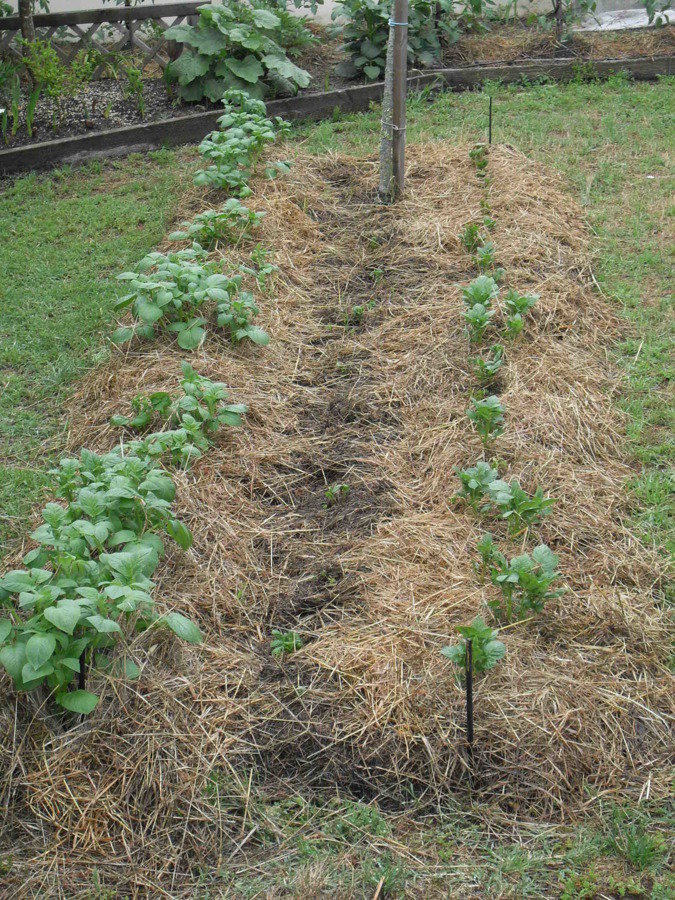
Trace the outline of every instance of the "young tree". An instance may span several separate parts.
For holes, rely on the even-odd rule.
[[[18,13],[21,25],[21,34],[24,41],[31,43],[35,41],[36,37],[33,16],[33,0],[18,0]]]

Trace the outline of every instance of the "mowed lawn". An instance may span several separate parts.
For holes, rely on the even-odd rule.
[[[618,76],[605,83],[542,84],[505,87],[489,83],[483,92],[412,97],[409,106],[409,141],[457,138],[460,142],[481,139],[486,135],[488,93],[493,96],[494,140],[509,143],[562,171],[586,209],[595,237],[595,276],[600,290],[623,311],[631,326],[628,338],[616,349],[628,375],[621,406],[631,414],[627,437],[643,471],[629,487],[637,498],[636,525],[646,540],[673,548],[672,460],[673,406],[669,386],[672,373],[673,311],[670,277],[672,271],[673,173],[669,151],[673,148],[674,79],[638,85]],[[0,300],[2,315],[0,322],[0,551],[25,533],[27,515],[48,484],[47,471],[63,445],[67,424],[60,409],[75,380],[107,355],[117,286],[114,276],[139,259],[166,234],[182,192],[190,183],[193,153],[161,152],[49,175],[34,175],[5,184],[0,191]],[[378,109],[369,113],[305,126],[296,135],[309,151],[372,152],[377,146]]]

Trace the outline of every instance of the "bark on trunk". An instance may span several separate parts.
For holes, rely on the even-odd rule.
[[[393,49],[395,28],[390,26],[386,58],[382,106],[380,157],[380,167],[379,196],[381,203],[390,203],[393,198],[393,160],[392,156],[393,134],[393,62],[394,56]]]
[[[23,40],[29,43],[35,42],[36,37],[33,19],[32,4],[32,0],[18,0],[18,12],[21,24],[21,32]]]

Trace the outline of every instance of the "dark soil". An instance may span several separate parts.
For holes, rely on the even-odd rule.
[[[155,75],[144,81],[143,115],[136,97],[125,95],[126,82],[108,78],[92,82],[74,98],[63,99],[60,104],[48,97],[41,97],[34,116],[32,135],[28,135],[25,122],[28,90],[23,90],[19,112],[19,126],[15,135],[7,134],[6,145],[13,147],[159,120],[219,108],[210,102],[184,103],[172,94],[163,80]],[[539,58],[576,56],[582,61],[612,58],[669,55],[675,48],[675,27],[607,33],[576,33],[571,41],[563,45],[558,44],[550,30],[514,24],[492,28],[487,34],[463,36],[459,42],[447,48],[437,67],[475,65],[481,63],[516,63]],[[330,39],[323,29],[314,25],[314,30],[320,34],[320,43],[306,50],[296,63],[311,73],[312,81],[306,93],[321,92],[358,84],[358,80],[349,81],[337,75],[335,69],[344,56],[339,39]],[[10,117],[8,132],[13,127]]]

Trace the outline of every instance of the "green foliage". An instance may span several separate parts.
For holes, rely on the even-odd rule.
[[[0,662],[12,679],[16,690],[25,691],[45,686],[63,709],[86,715],[97,705],[98,697],[84,690],[69,691],[69,686],[84,665],[95,668],[106,663],[106,654],[123,635],[122,623],[133,621],[138,630],[162,624],[194,643],[202,639],[198,628],[177,612],[161,618],[155,611],[150,578],[164,552],[164,533],[187,549],[193,540],[188,528],[175,518],[171,506],[176,491],[172,479],[151,460],[119,450],[103,455],[83,449],[79,458],[62,459],[54,474],[62,503],[48,503],[43,510],[43,522],[31,535],[37,546],[24,557],[25,569],[10,571],[0,578],[0,604],[9,614],[0,618]],[[133,664],[126,671],[132,678],[137,671]]]
[[[477,248],[476,255],[476,259],[479,269],[483,272],[494,268],[495,262],[495,246],[493,242],[490,241]]]
[[[351,78],[361,74],[371,81],[381,78],[384,72],[389,31],[390,5],[373,0],[344,0],[335,6],[331,18],[346,20],[345,24],[336,29],[344,39],[344,47],[350,58],[337,67],[337,72],[344,77]],[[410,0],[408,18],[410,25],[408,32],[408,61],[411,66],[432,66],[440,61],[442,53],[441,38],[447,43],[455,43],[459,35],[456,21],[453,17],[453,3],[449,0],[434,2],[430,0]],[[440,18],[436,14],[437,10],[443,14]]]
[[[196,173],[194,181],[197,186],[226,189],[240,197],[250,196],[251,191],[248,185],[255,166],[265,145],[288,132],[289,126],[278,117],[273,121],[267,118],[264,102],[250,99],[241,91],[228,91],[223,98],[226,113],[218,119],[219,129],[206,136],[199,146],[199,153],[212,164]],[[267,169],[268,176],[272,177],[288,168],[286,164],[279,163]]]
[[[24,62],[33,80],[46,95],[54,99],[59,103],[65,97],[74,97],[91,81],[94,72],[104,59],[99,51],[92,47],[80,49],[69,65],[64,65],[50,41],[37,39],[33,42],[24,44]]]
[[[488,385],[493,382],[503,363],[504,346],[500,344],[495,344],[489,349],[487,358],[479,357],[474,357],[474,369],[480,383],[483,386]]]
[[[502,518],[508,521],[513,531],[518,532],[523,528],[527,528],[538,522],[550,513],[552,506],[556,503],[555,498],[545,497],[542,488],[538,487],[532,496],[522,489],[518,481],[514,479],[509,483],[501,479],[497,479],[488,484],[486,492],[490,500],[500,510]]]
[[[183,376],[181,383],[183,395],[173,400],[167,392],[158,392],[145,396],[137,396],[132,401],[134,417],[112,416],[111,424],[138,430],[145,430],[154,424],[162,426],[161,431],[148,435],[140,442],[132,442],[129,446],[132,451],[156,458],[168,453],[175,464],[187,467],[209,447],[221,426],[239,426],[248,407],[240,404],[226,404],[227,394],[226,386],[199,375],[187,362],[181,362]]]
[[[285,655],[289,655],[302,647],[302,641],[299,635],[294,631],[284,632],[277,630],[272,630],[271,653],[276,657],[280,657]]]
[[[260,312],[251,292],[240,290],[243,276],[235,275],[229,279],[222,289],[223,296],[219,301],[217,307],[217,325],[229,329],[231,341],[236,344],[244,340],[250,340],[257,345],[264,346],[269,343],[269,337],[264,330],[252,324],[251,320]]]
[[[529,312],[539,299],[538,295],[522,295],[514,289],[510,289],[504,297],[504,305],[508,314],[506,322],[508,336],[512,338],[516,337],[522,332],[524,325],[524,316]]]
[[[491,319],[495,314],[495,310],[488,308],[483,303],[478,303],[463,312],[462,315],[466,322],[470,343],[479,343],[482,339],[485,331],[489,324]]]
[[[296,66],[288,57],[285,49],[298,49],[313,42],[311,35],[302,22],[260,0],[254,0],[248,5],[232,0],[223,0],[222,4],[201,6],[198,25],[178,24],[166,30],[165,37],[185,45],[182,55],[167,68],[167,76],[178,81],[180,95],[183,100],[196,101],[207,98],[213,102],[221,100],[228,91],[236,90],[258,99],[278,92],[295,93],[300,88],[309,86],[310,74]]]
[[[480,461],[473,467],[457,471],[458,477],[461,483],[461,488],[458,496],[466,499],[475,510],[487,494],[489,486],[498,479],[498,471],[492,468],[488,462]]]
[[[558,558],[545,543],[537,546],[530,555],[526,553],[516,556],[509,560],[495,547],[491,535],[485,535],[477,547],[481,557],[483,569],[489,574],[491,582],[500,588],[502,595],[501,601],[491,601],[489,605],[497,617],[510,621],[514,615],[519,618],[530,612],[540,613],[547,600],[562,595],[562,590],[551,590],[551,586],[558,578],[560,574],[557,569]]]
[[[268,260],[272,251],[261,244],[257,244],[252,251],[250,255],[252,267],[242,267],[241,271],[245,272],[254,276],[260,290],[264,292],[270,289],[271,277],[278,271],[278,267]]]
[[[173,231],[168,238],[175,241],[187,239],[198,242],[204,249],[211,249],[219,242],[234,244],[243,239],[251,230],[260,226],[265,213],[257,213],[248,209],[236,196],[228,199],[220,210],[208,210],[195,216],[193,222],[182,222],[181,230]]]
[[[460,235],[460,241],[467,251],[474,252],[482,243],[482,238],[480,232],[480,227],[475,223],[468,223],[465,227]]]
[[[613,805],[606,816],[606,843],[609,850],[624,858],[635,868],[641,870],[649,870],[668,855],[668,845],[663,835],[649,827],[649,818],[642,810],[624,806]]]
[[[465,303],[470,307],[476,304],[482,304],[487,307],[491,305],[491,301],[497,297],[499,293],[499,286],[494,278],[487,275],[480,275],[466,286],[462,290],[462,297]]]
[[[350,490],[349,484],[341,483],[336,483],[336,484],[329,486],[325,492],[326,504],[327,507],[331,507],[338,504],[342,500],[346,498]]]
[[[494,439],[503,433],[504,411],[499,398],[493,394],[484,399],[472,398],[472,405],[467,411],[467,416],[474,425],[485,447],[489,446]]]
[[[118,278],[129,283],[132,291],[119,299],[114,306],[119,310],[130,307],[137,321],[134,325],[119,328],[113,335],[113,342],[124,343],[137,335],[146,339],[155,338],[158,327],[176,333],[178,345],[184,349],[196,349],[204,338],[206,319],[196,315],[206,300],[219,301],[223,295],[223,286],[228,283],[228,277],[216,271],[216,263],[207,262],[207,252],[196,243],[191,248],[169,253],[152,252],[142,259],[135,270],[122,273]]]
[[[123,87],[123,96],[127,99],[134,99],[140,117],[144,119],[145,113],[144,84],[141,70],[132,65],[125,65],[123,70],[126,81]]]
[[[441,653],[465,672],[467,664],[466,657],[467,641],[472,640],[472,669],[474,673],[484,672],[494,667],[504,656],[506,652],[506,647],[498,638],[498,631],[487,626],[481,617],[476,617],[469,626],[459,626],[457,630],[463,638],[459,643],[442,648]]]
[[[485,179],[488,162],[488,147],[484,144],[478,144],[469,151],[469,157],[475,167],[477,176],[482,179]]]

